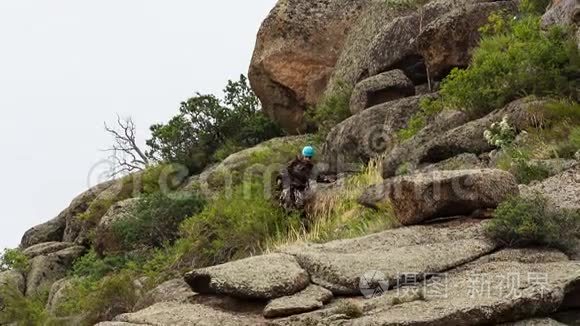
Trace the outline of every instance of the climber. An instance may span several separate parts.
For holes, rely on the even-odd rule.
[[[280,192],[279,201],[283,208],[289,211],[294,210],[303,210],[310,181],[312,177],[314,165],[312,161],[315,154],[315,149],[311,146],[305,146],[302,151],[302,155],[300,155],[290,162],[286,168],[281,171],[279,176],[277,179],[277,187]]]

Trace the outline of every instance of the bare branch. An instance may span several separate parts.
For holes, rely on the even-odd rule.
[[[116,128],[113,128],[104,123],[104,128],[113,138],[113,145],[103,151],[112,153],[111,154],[110,158],[114,164],[109,173],[112,178],[121,175],[142,170],[149,164],[149,159],[139,147],[136,138],[136,126],[131,117],[123,119],[117,114]]]

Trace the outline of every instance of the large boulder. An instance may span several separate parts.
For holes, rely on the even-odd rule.
[[[24,276],[18,271],[11,270],[9,271],[0,272],[0,287],[7,287],[15,289],[21,293],[25,292],[26,285]]]
[[[69,278],[64,278],[57,281],[51,286],[48,299],[46,306],[47,310],[54,314],[58,314],[59,307],[67,301],[67,293],[73,286],[73,281]]]
[[[580,26],[580,1],[576,0],[554,0],[546,12],[542,17],[541,23],[544,28],[546,28],[552,25],[573,25]]]
[[[359,82],[371,76],[395,69],[401,69],[414,83],[423,83],[426,79],[425,67],[421,58],[416,51],[415,39],[418,34],[422,19],[420,15],[414,10],[397,6],[389,6],[385,1],[372,1],[362,14],[360,19],[354,25],[346,41],[330,80],[326,94],[331,95],[342,84],[353,87]],[[423,17],[424,24],[429,22],[444,11],[437,6],[427,5],[434,10],[428,10]]]
[[[481,118],[467,122],[468,118],[465,114],[457,111],[450,113],[445,111],[440,114],[448,117],[444,119],[435,119],[412,138],[397,145],[387,154],[383,162],[383,177],[388,178],[395,175],[398,168],[403,164],[410,164],[416,166],[423,164],[431,164],[443,161],[464,153],[482,154],[492,150],[493,146],[488,143],[483,135],[484,131],[490,127],[492,123],[497,122],[507,116],[509,124],[517,130],[522,130],[534,125],[538,116],[534,116],[533,109],[543,105],[546,101],[530,98],[513,101],[505,107],[495,111]]]
[[[131,198],[119,202],[113,205],[102,218],[95,230],[95,249],[101,254],[112,254],[117,253],[125,249],[122,239],[119,238],[114,228],[115,223],[133,218],[133,214],[140,200],[136,198]]]
[[[136,311],[144,309],[157,303],[165,302],[169,302],[190,303],[196,294],[192,291],[188,284],[181,278],[165,282],[148,292],[139,299],[133,310]]]
[[[515,177],[506,171],[489,169],[482,169],[478,170],[470,170],[438,171],[407,176],[400,176],[386,180],[381,184],[369,187],[361,197],[359,201],[361,204],[375,208],[386,207],[391,207],[400,223],[404,225],[412,225],[421,223],[434,218],[467,215],[479,209],[493,209],[509,197],[518,194],[518,186]]]
[[[339,84],[345,84],[352,87],[365,78],[395,69],[401,69],[417,85],[425,83],[428,79],[424,61],[417,48],[417,39],[422,29],[442,15],[450,12],[455,8],[486,1],[474,0],[434,0],[423,6],[421,11],[396,5],[391,6],[385,1],[373,1],[364,11],[351,30],[332,75],[326,93],[331,95]]]
[[[334,127],[327,136],[325,144],[325,161],[330,164],[330,169],[334,172],[344,172],[355,171],[360,168],[360,164],[389,151],[396,143],[396,132],[406,126],[409,120],[419,109],[419,101],[425,97],[415,96],[386,103],[367,109],[358,114],[351,117]]]
[[[257,36],[257,40],[249,72],[249,77],[252,88],[261,101],[265,112],[291,134],[304,130],[303,114],[307,107],[315,105],[324,91],[329,77],[333,70],[351,25],[370,1],[344,0],[309,1],[302,0],[280,0],[262,24]]]
[[[281,250],[295,256],[301,266],[309,272],[313,283],[330,290],[336,295],[366,295],[376,284],[365,283],[369,275],[379,274],[383,276],[381,287],[385,290],[393,287],[404,273],[415,273],[420,277],[445,271],[476,259],[495,250],[496,246],[484,236],[484,223],[470,221],[462,223],[452,223],[442,226],[419,226],[390,230],[356,239],[340,240],[318,245],[313,244],[299,245]]]
[[[487,164],[475,154],[471,153],[464,153],[448,159],[434,164],[431,164],[418,168],[418,171],[423,173],[430,172],[448,170],[466,170],[486,168]],[[414,167],[408,167],[410,171]]]
[[[23,254],[27,256],[30,260],[31,259],[37,256],[45,255],[53,253],[70,247],[75,245],[73,243],[59,242],[48,242],[46,243],[41,243],[27,248],[23,250]]]
[[[84,223],[78,218],[82,213],[86,212],[92,202],[105,191],[115,185],[115,181],[109,181],[95,186],[74,198],[68,208],[63,211],[60,215],[65,217],[66,225],[62,241],[67,242],[74,242],[78,240],[83,230]]]
[[[63,236],[66,225],[66,217],[62,214],[49,221],[42,224],[36,226],[26,231],[22,238],[20,246],[21,248],[25,248],[41,243],[57,241],[62,241]]]
[[[294,294],[306,288],[310,282],[308,273],[302,269],[294,257],[284,254],[269,254],[271,255],[258,256],[211,267],[195,270],[185,275],[185,280],[195,292],[205,294],[224,294],[239,298],[256,299],[272,299]]]
[[[319,286],[311,285],[304,290],[294,295],[275,299],[269,302],[264,311],[264,316],[267,318],[273,318],[284,317],[311,311],[321,308],[333,298],[333,294],[328,290]]]
[[[421,32],[417,38],[417,45],[418,51],[424,59],[432,77],[438,79],[446,76],[453,67],[467,67],[471,59],[472,53],[479,43],[480,39],[479,28],[488,23],[488,17],[491,13],[500,11],[508,13],[516,11],[516,6],[514,2],[510,1],[499,1],[501,2],[482,3],[458,8],[440,17],[425,27]]]
[[[80,257],[86,252],[86,248],[81,246],[73,246],[47,255],[37,256],[30,261],[30,270],[27,275],[26,280],[26,295],[29,296],[44,291],[49,291],[55,282],[66,277],[75,260]]]
[[[353,114],[356,114],[367,108],[390,101],[406,97],[415,95],[415,87],[412,81],[400,70],[393,70],[365,79],[357,84],[353,91],[350,102],[350,109]]]

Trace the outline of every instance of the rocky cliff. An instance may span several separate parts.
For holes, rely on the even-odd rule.
[[[279,225],[259,216],[289,220],[294,217],[266,211],[270,201],[236,197],[236,192],[257,178],[268,188],[273,174],[303,146],[321,137],[297,136],[275,139],[235,154],[172,189],[172,199],[202,193],[210,207],[179,227],[180,238],[170,245],[149,240],[130,247],[114,228],[118,221],[130,221],[143,204],[138,198],[149,198],[146,173],[98,185],[75,198],[59,216],[26,232],[19,247],[25,267],[15,264],[0,274],[0,294],[0,324],[16,321],[25,309],[10,307],[10,297],[23,301],[46,294],[41,304],[56,324],[156,325],[576,325],[580,314],[580,153],[575,133],[580,125],[577,101],[579,71],[562,71],[555,80],[567,79],[566,93],[535,93],[542,83],[537,80],[531,90],[504,97],[497,108],[472,101],[460,107],[436,107],[433,103],[452,95],[449,84],[463,68],[476,67],[482,59],[474,56],[483,37],[496,31],[495,40],[507,39],[503,24],[524,19],[523,7],[537,2],[454,0],[417,1],[279,0],[260,29],[248,77],[268,116],[292,134],[313,130],[320,121],[309,121],[305,116],[342,86],[352,90],[346,109],[350,116],[323,135],[320,169],[337,176],[338,182],[314,187],[315,194],[306,209],[312,224],[301,232],[289,225],[289,235],[280,240]],[[557,34],[552,26],[561,26],[572,35],[573,50],[580,49],[580,3],[576,0],[559,0],[540,10],[542,35]],[[113,282],[101,299],[99,314],[71,307],[71,288],[78,292],[82,281],[94,276],[94,270],[82,274],[84,265],[105,270],[103,282]],[[146,263],[124,264],[122,272],[109,267],[120,253],[145,257]],[[481,83],[465,84],[466,89],[481,89],[481,97],[489,95]],[[531,64],[516,71],[536,76]],[[253,240],[268,231],[271,242]],[[509,51],[488,45],[487,51]],[[90,288],[82,292],[88,296],[98,290]],[[541,62],[558,61],[545,55]],[[100,264],[82,265],[93,258]],[[261,197],[269,189],[257,188]],[[508,89],[524,86],[510,83]],[[153,213],[164,214],[165,206]],[[222,232],[236,235],[225,239]],[[146,233],[136,238],[150,239]]]

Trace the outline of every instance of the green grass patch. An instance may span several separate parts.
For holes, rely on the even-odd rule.
[[[316,107],[307,111],[306,119],[311,124],[318,126],[318,132],[317,137],[320,142],[324,141],[327,135],[333,127],[351,116],[350,107],[350,101],[353,90],[354,89],[343,82],[338,82],[333,92],[322,99]]]
[[[289,228],[300,224],[300,218],[296,216],[289,216],[270,199],[265,195],[264,186],[261,181],[254,181],[244,183],[234,188],[231,195],[223,194],[213,201],[200,213],[185,221],[182,227],[183,237],[193,242],[193,246],[190,259],[194,261],[196,266],[208,266],[222,263],[261,253],[264,247],[266,240],[279,234],[286,233]]]
[[[363,171],[346,179],[341,186],[316,193],[315,199],[307,206],[306,210],[308,221],[307,229],[302,225],[293,225],[289,232],[279,237],[273,238],[268,241],[268,248],[273,249],[297,242],[324,242],[337,239],[351,238],[385,230],[394,227],[396,223],[390,207],[384,207],[378,210],[364,207],[357,202],[359,198],[367,187],[382,182],[382,173],[381,158],[370,159],[370,161]]]

